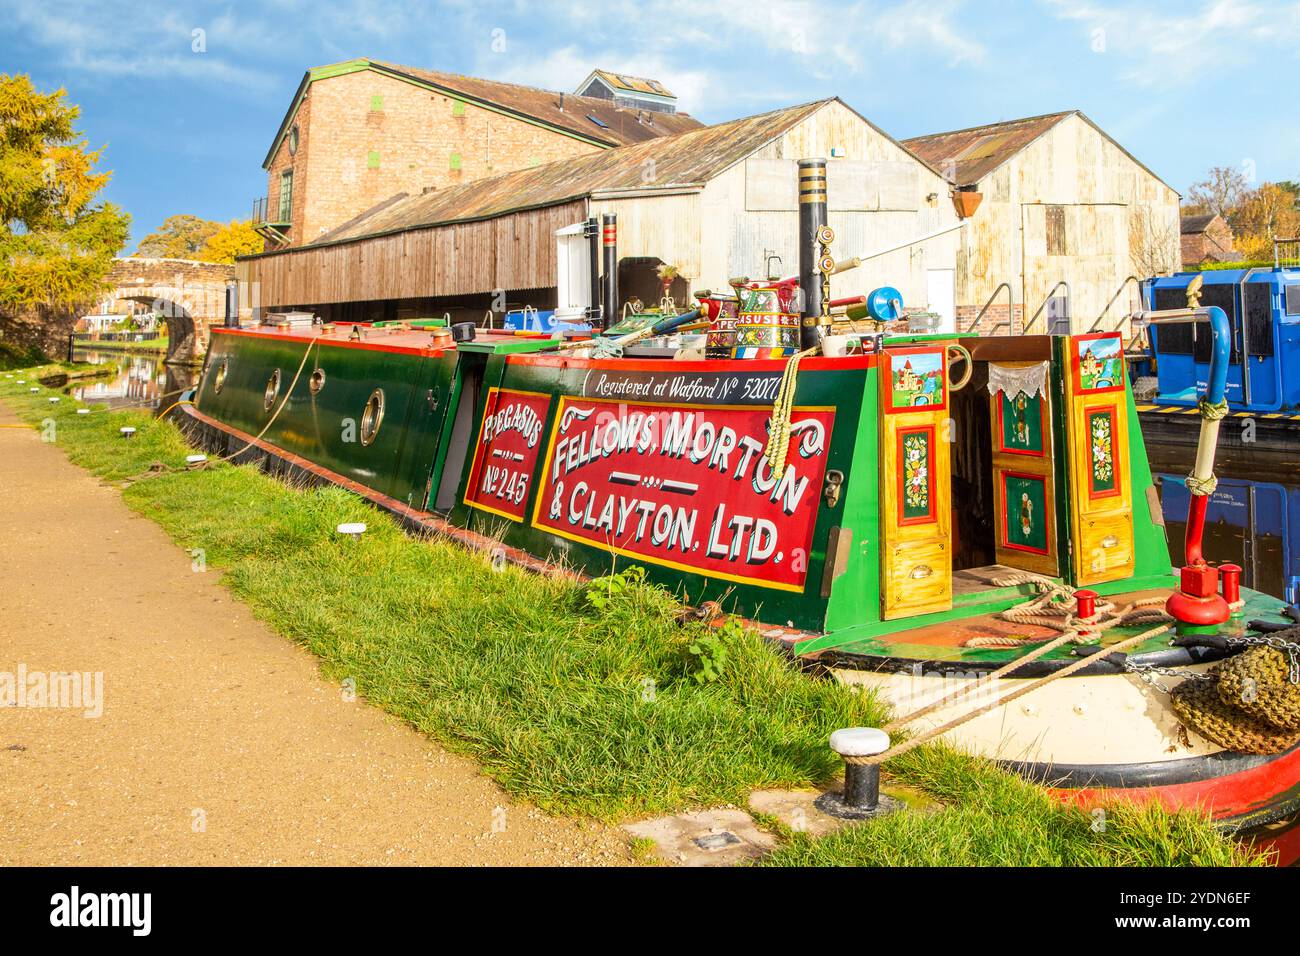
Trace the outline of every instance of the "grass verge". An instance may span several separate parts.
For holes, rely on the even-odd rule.
[[[337,489],[292,489],[248,467],[219,465],[198,472],[179,471],[188,448],[178,429],[134,411],[75,414],[77,403],[0,378],[0,396],[19,415],[51,436],[75,463],[110,481],[140,475],[156,460],[179,470],[129,484],[122,492],[129,506],[159,522],[182,548],[201,549],[208,568],[222,570],[224,583],[273,628],[312,651],[333,680],[353,679],[359,694],[453,749],[471,755],[504,788],[554,813],[582,814],[605,821],[727,803],[743,805],[753,789],[824,785],[841,769],[825,743],[837,727],[878,723],[883,716],[871,698],[798,672],[754,635],[732,627],[706,634],[701,624],[677,625],[673,596],[627,577],[586,586],[494,566],[448,541],[414,539],[353,496]],[[1116,808],[1099,832],[1092,817],[1051,801],[1042,791],[973,758],[926,746],[890,766],[891,773],[944,801],[938,812],[910,811],[815,842],[793,834],[767,865],[1059,865],[1241,865],[1261,860],[1219,834],[1199,814]],[[333,533],[338,523],[363,519],[371,530],[358,542]],[[701,679],[703,658],[720,669],[715,680]],[[127,423],[139,430],[130,441],[117,433]]]

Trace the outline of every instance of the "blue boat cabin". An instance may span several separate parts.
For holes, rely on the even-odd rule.
[[[1185,308],[1187,287],[1199,275],[1204,277],[1201,305],[1223,308],[1232,326],[1232,347],[1226,397],[1232,410],[1262,413],[1278,412],[1300,407],[1300,270],[1276,269],[1245,269],[1184,273],[1147,281],[1145,290],[1149,307],[1158,310]],[[1167,325],[1150,329],[1159,389],[1158,404],[1195,406],[1207,383],[1211,350],[1210,328],[1202,323]]]

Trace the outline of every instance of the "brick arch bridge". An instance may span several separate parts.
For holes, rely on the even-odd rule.
[[[226,284],[234,278],[235,266],[228,264],[199,262],[190,260],[128,257],[116,259],[108,276],[112,288],[106,297],[114,301],[128,301],[146,304],[167,323],[169,343],[165,361],[171,363],[190,362],[205,350],[210,327],[224,322]]]

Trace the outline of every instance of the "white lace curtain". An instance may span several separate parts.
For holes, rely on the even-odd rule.
[[[1029,397],[1040,395],[1046,396],[1048,391],[1049,362],[1025,366],[1014,366],[989,363],[988,391],[992,396],[1002,392],[1011,398],[1023,391]]]

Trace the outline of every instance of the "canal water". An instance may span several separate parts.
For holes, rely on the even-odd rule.
[[[1300,598],[1300,440],[1293,451],[1259,453],[1223,452],[1218,461],[1219,485],[1208,511],[1204,550],[1211,561],[1242,565],[1245,586],[1296,603]],[[160,410],[179,399],[181,392],[197,384],[199,369],[193,366],[165,366],[160,355],[77,349],[74,360],[105,366],[106,375],[69,386],[68,393],[83,401],[104,403],[112,407],[134,407]],[[1188,496],[1183,480],[1191,469],[1194,447],[1179,445],[1162,445],[1152,442],[1147,446],[1160,497],[1173,561],[1182,566]]]
[[[104,376],[73,383],[66,391],[70,395],[82,401],[100,403],[116,408],[131,407],[160,410],[178,400],[183,391],[196,385],[200,368],[186,365],[170,366],[163,363],[163,355],[105,350],[75,349],[74,361],[104,366]]]
[[[1279,452],[1222,451],[1215,464],[1219,484],[1208,508],[1204,545],[1205,558],[1214,563],[1234,563],[1244,568],[1243,585],[1296,604],[1300,597],[1300,441],[1295,448]],[[1172,557],[1179,567],[1185,559],[1184,544],[1189,497],[1184,481],[1192,466],[1195,448],[1187,446],[1160,446],[1149,442],[1148,451],[1162,505]]]

